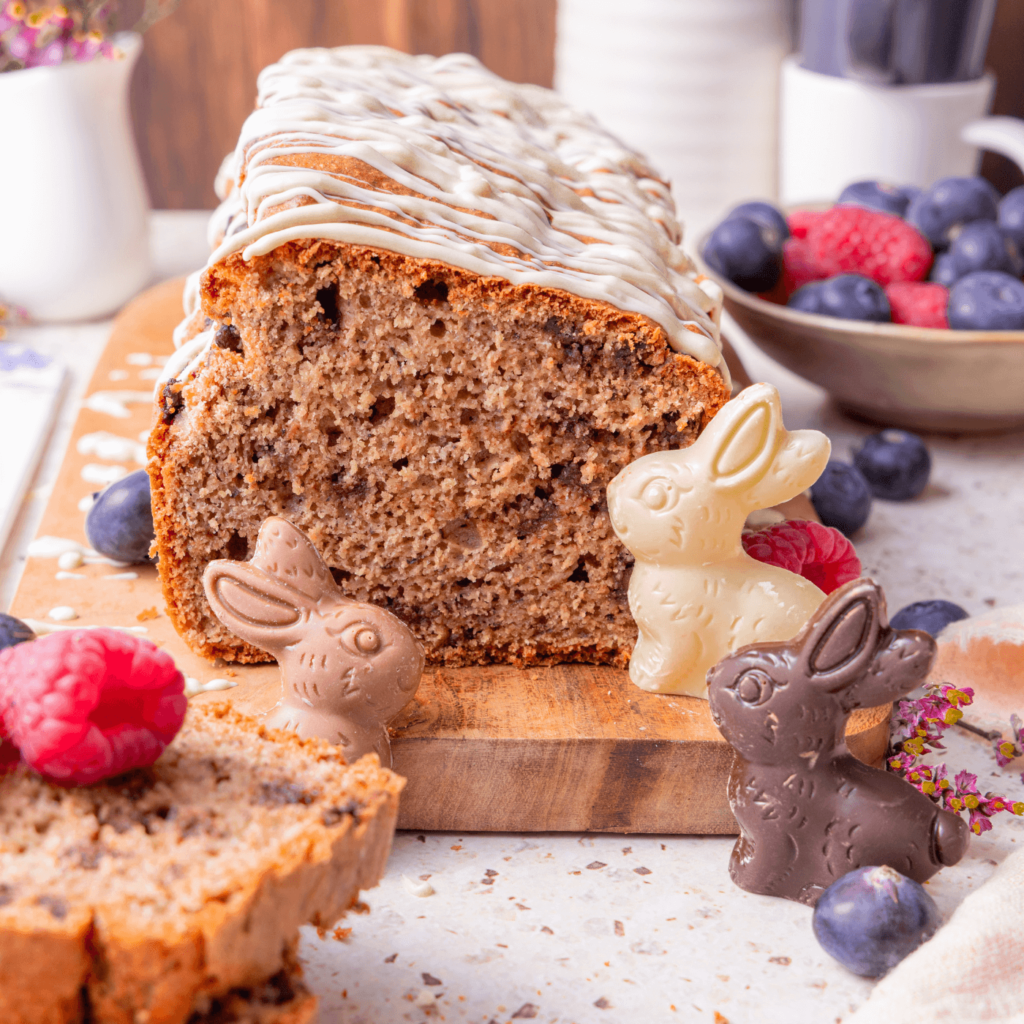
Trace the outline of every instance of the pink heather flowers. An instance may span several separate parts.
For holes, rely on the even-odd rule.
[[[113,58],[118,52],[104,37],[103,26],[108,5],[98,8],[93,4],[86,8],[73,4],[30,8],[24,0],[8,0],[0,10],[0,72],[43,66],[53,66],[67,61],[82,62],[100,57]]]
[[[112,59],[119,56],[119,52],[109,39],[117,30],[117,0],[70,0],[62,4],[41,3],[37,0],[0,0],[0,72],[13,71],[29,68],[58,65],[67,62],[85,62],[100,58]],[[179,0],[146,0],[144,13],[137,24],[132,27],[134,31],[142,31],[177,7]]]
[[[1010,722],[1012,735],[1010,740],[1006,740],[1001,737],[994,742],[994,750],[997,761],[1000,767],[1004,767],[1017,758],[1024,756],[1024,723],[1018,715],[1011,713]]]
[[[917,700],[900,701],[894,724],[892,741],[896,751],[888,761],[889,768],[946,809],[959,814],[967,813],[969,828],[978,835],[992,828],[991,817],[1000,811],[1024,816],[1024,801],[1013,802],[991,793],[979,794],[977,787],[977,776],[964,770],[959,772],[950,781],[946,764],[928,765],[919,763],[921,758],[932,751],[945,749],[941,741],[942,734],[964,716],[961,708],[972,704],[974,694],[971,688],[958,689],[948,684],[928,687],[925,695]],[[1010,720],[1013,735],[1010,740],[998,739],[994,741],[994,753],[1002,768],[1024,754],[1024,722],[1014,713]]]
[[[27,312],[20,307],[7,303],[0,299],[0,340],[4,339],[6,335],[6,330],[5,325],[12,324],[19,324],[27,321]]]

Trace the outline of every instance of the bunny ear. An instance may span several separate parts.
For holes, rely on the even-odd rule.
[[[825,601],[797,640],[800,644],[800,665],[805,675],[815,683],[829,690],[837,690],[860,677],[875,656],[881,630],[886,627],[884,603],[880,590],[872,580],[862,578],[844,586]]]
[[[732,488],[753,486],[766,474],[776,455],[778,436],[782,421],[778,392],[772,385],[759,384],[747,389],[725,406],[712,422],[710,429],[719,425],[719,420],[725,415],[725,420],[714,433],[709,469],[711,478],[717,485]]]
[[[275,650],[295,640],[308,618],[312,603],[305,595],[248,563],[229,560],[216,560],[208,564],[203,577],[204,590],[213,612],[221,622],[239,637],[261,648]]]
[[[274,516],[265,520],[260,528],[254,554],[250,564],[297,590],[315,603],[328,594],[336,594],[337,587],[331,574],[316,549],[305,535],[285,519]]]

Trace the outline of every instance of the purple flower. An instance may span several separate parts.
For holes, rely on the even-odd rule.
[[[20,61],[25,61],[31,53],[34,45],[34,41],[37,34],[33,29],[22,28],[7,41],[6,47],[11,56]]]
[[[27,62],[28,66],[53,66],[61,64],[64,59],[64,43],[60,40],[55,40],[43,48],[34,52]]]

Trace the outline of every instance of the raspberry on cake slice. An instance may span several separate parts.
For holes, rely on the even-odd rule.
[[[6,1024],[96,1021],[131,1024],[146,1020],[175,1024],[201,1020],[215,1005],[233,1007],[234,1016],[207,1019],[296,1022],[308,1019],[309,999],[296,989],[291,1017],[271,1013],[261,991],[276,978],[282,986],[294,966],[293,956],[301,923],[330,927],[381,876],[391,843],[402,781],[370,755],[348,767],[337,749],[324,742],[268,730],[222,703],[192,705],[181,730],[156,763],[98,784],[73,788],[54,785],[21,766],[0,781],[0,1019]]]
[[[685,257],[669,188],[642,158],[545,88],[504,82],[467,55],[413,57],[374,46],[294,51],[260,74],[258,103],[218,181],[224,202],[210,227],[219,247],[187,290],[188,317],[174,335],[180,346],[157,385],[158,417],[149,446],[154,523],[167,611],[186,643],[203,656],[262,662],[270,656],[234,636],[214,617],[203,592],[202,571],[212,559],[249,559],[262,521],[284,516],[318,547],[346,597],[386,607],[409,626],[433,663],[627,663],[637,633],[626,599],[633,559],[614,536],[604,490],[618,471],[646,453],[688,446],[731,394],[718,331],[722,294]]]

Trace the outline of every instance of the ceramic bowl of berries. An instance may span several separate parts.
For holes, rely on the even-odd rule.
[[[1024,186],[1002,197],[982,178],[946,178],[926,190],[863,181],[846,188],[834,205],[781,211],[764,202],[743,203],[698,243],[700,268],[723,287],[728,312],[758,347],[792,371],[827,390],[841,409],[885,426],[949,433],[996,431],[1024,426]]]

